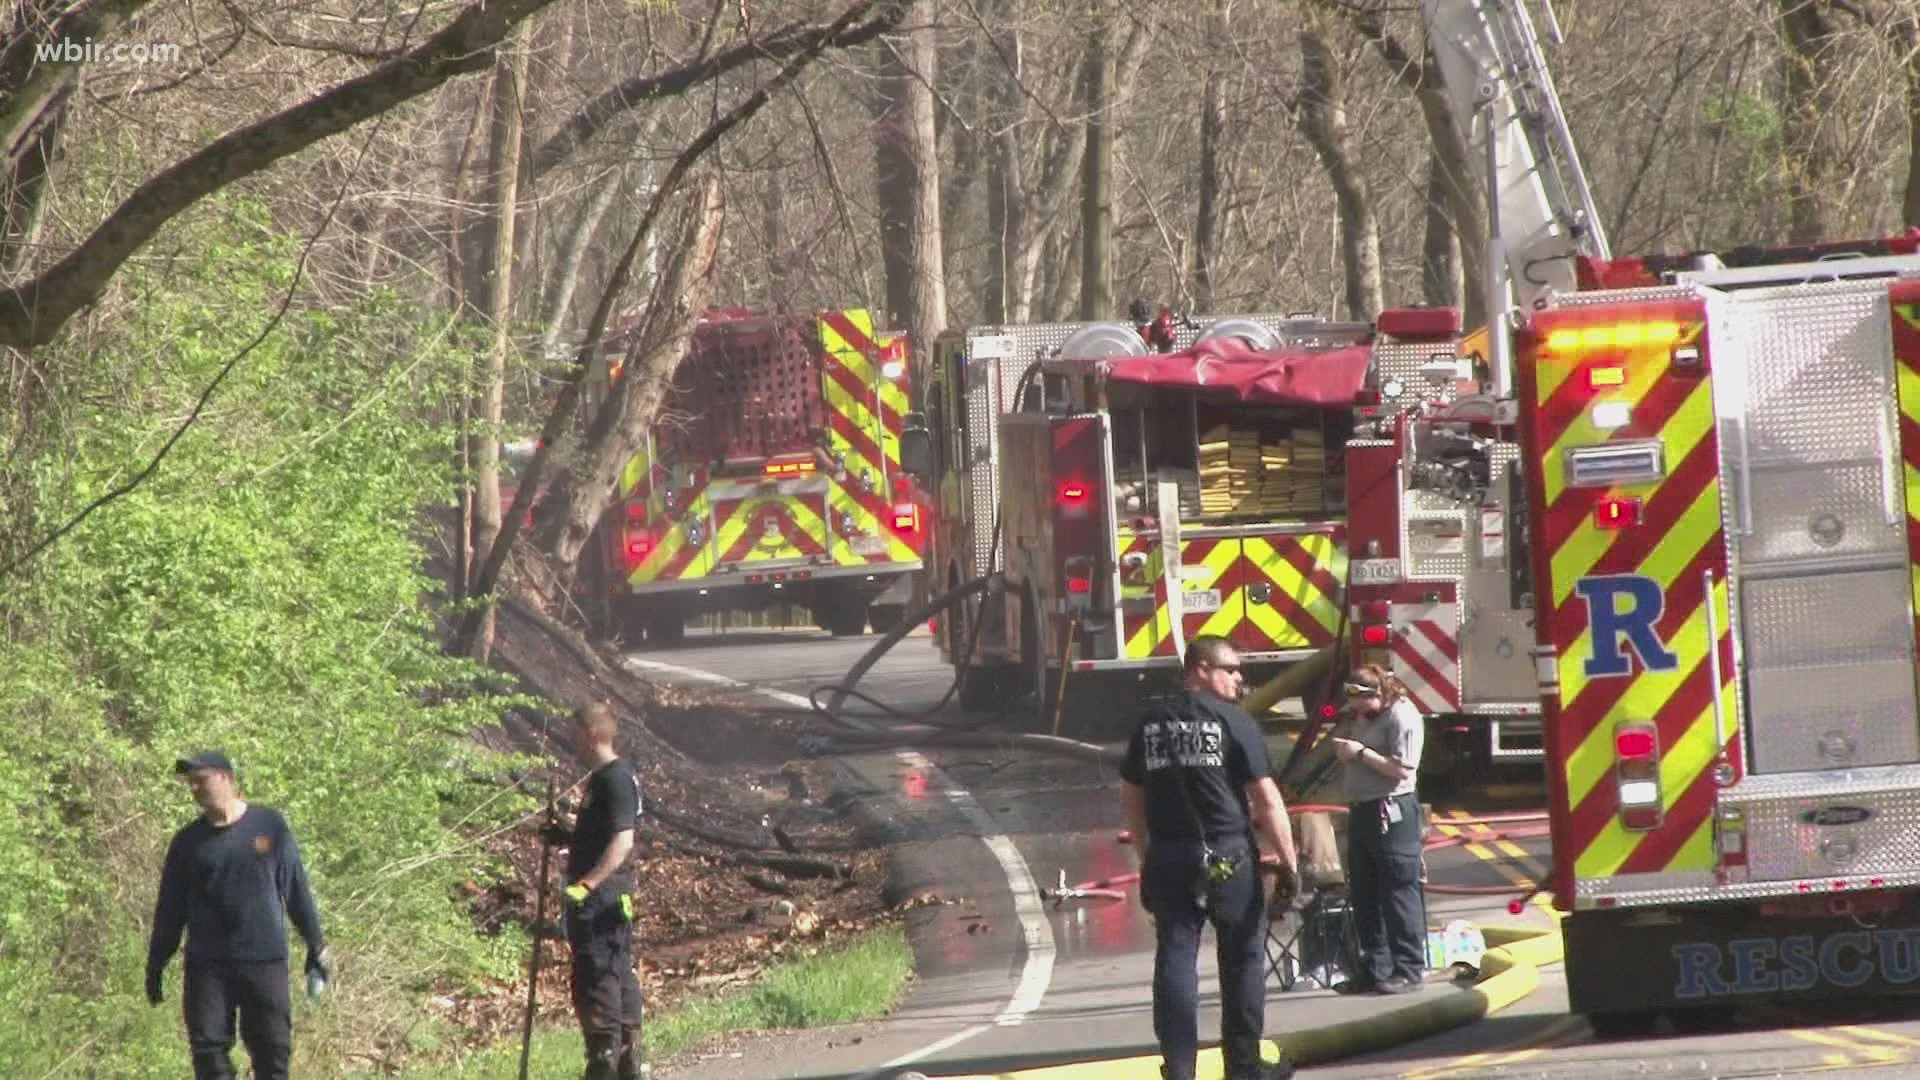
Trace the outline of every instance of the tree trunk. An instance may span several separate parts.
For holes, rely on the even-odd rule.
[[[549,543],[543,534],[541,546],[553,555],[563,589],[570,583],[581,551],[607,507],[624,467],[639,449],[667,391],[700,316],[710,303],[725,211],[719,179],[710,177],[696,191],[685,229],[671,253],[669,265],[654,284],[640,328],[607,397],[598,408],[586,436],[587,456],[566,492],[566,505],[554,519],[558,526]]]
[[[1347,318],[1359,321],[1372,321],[1383,307],[1383,289],[1379,233],[1371,190],[1354,163],[1342,93],[1343,87],[1337,61],[1321,34],[1304,30],[1299,37],[1303,63],[1302,88],[1299,100],[1300,127],[1321,161],[1336,195],[1342,250]]]
[[[1432,306],[1460,308],[1463,302],[1460,271],[1460,250],[1448,210],[1446,185],[1438,152],[1430,154],[1425,196],[1422,254],[1422,302]]]
[[[39,126],[29,134],[27,147],[13,158],[11,174],[4,189],[4,223],[0,225],[0,271],[9,280],[15,279],[26,269],[39,245],[45,219],[45,197],[53,162],[58,154],[72,94],[80,83],[80,76],[61,85],[39,114]]]
[[[1782,30],[1788,47],[1782,58],[1783,169],[1788,190],[1791,242],[1815,242],[1830,238],[1842,200],[1839,171],[1844,165],[1834,128],[1837,123],[1837,69],[1842,41],[1815,0],[1778,0]]]
[[[493,341],[487,357],[472,445],[475,491],[474,558],[484,561],[501,534],[502,512],[499,478],[500,445],[498,436],[504,417],[504,390],[509,355],[512,349],[513,273],[524,123],[522,94],[525,86],[528,57],[526,27],[520,27],[496,56],[489,154],[489,186],[490,224],[486,232],[489,244],[484,314],[492,323]],[[489,606],[479,634],[474,638],[472,656],[485,663],[492,645],[493,611]]]
[[[1025,157],[1022,129],[1029,110],[1022,88],[1025,77],[1024,40],[1020,27],[1025,5],[1018,0],[1006,0],[992,12],[999,28],[991,36],[983,65],[992,90],[987,98],[993,103],[986,122],[993,138],[988,149],[987,228],[990,245],[984,301],[984,320],[995,325],[1015,320],[1015,309],[1025,306],[1014,299],[1030,290],[1030,271],[1023,273],[1023,255],[1026,250],[1027,198],[1024,180]]]
[[[918,24],[901,36],[881,39],[876,151],[876,165],[888,326],[908,329],[915,386],[928,357],[927,346],[945,324],[944,252],[941,231],[939,170],[933,82],[937,60],[931,28],[931,0],[915,0],[908,18]]]
[[[1217,56],[1209,61],[1203,84],[1200,120],[1200,138],[1191,283],[1191,310],[1209,314],[1216,309],[1214,278],[1218,225],[1218,204],[1220,196],[1220,141],[1225,124],[1222,61]],[[1222,42],[1231,40],[1231,0],[1213,0],[1210,40]]]
[[[1910,10],[1899,15],[1894,24],[1894,40],[1903,59],[1904,101],[1909,142],[1906,159],[1906,174],[1902,197],[1903,225],[1909,228],[1920,227],[1920,13]]]
[[[1082,161],[1081,222],[1081,271],[1079,317],[1083,320],[1107,319],[1113,316],[1111,248],[1112,215],[1110,182],[1113,156],[1111,101],[1113,66],[1108,47],[1108,12],[1097,2],[1092,9],[1083,76],[1083,104],[1086,114],[1086,143]]]

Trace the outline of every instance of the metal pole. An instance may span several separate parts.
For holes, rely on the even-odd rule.
[[[536,905],[533,924],[533,942],[518,1071],[518,1080],[528,1080],[531,1035],[534,1025],[538,980],[542,964],[544,932],[544,906],[546,897],[552,846],[543,827],[541,856],[536,891]],[[548,776],[545,813],[548,824],[554,821],[554,778],[552,762],[548,761]],[[542,758],[550,757],[547,742],[547,718],[543,711],[541,736]]]
[[[1500,193],[1499,150],[1496,120],[1500,110],[1498,94],[1490,97],[1480,110],[1486,161],[1487,193],[1487,233],[1484,274],[1484,304],[1487,323],[1489,362],[1494,399],[1499,402],[1511,398],[1513,376],[1507,312],[1509,305],[1508,271],[1500,225]]]

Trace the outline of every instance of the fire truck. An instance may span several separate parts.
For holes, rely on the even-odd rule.
[[[1070,673],[1069,697],[1098,712],[1114,687],[1176,678],[1185,640],[1202,633],[1225,635],[1262,674],[1312,658],[1354,629],[1346,613],[1350,549],[1379,562],[1413,549],[1397,539],[1401,520],[1465,519],[1455,500],[1429,506],[1425,483],[1352,472],[1403,416],[1429,408],[1473,410],[1463,391],[1479,390],[1458,355],[1458,314],[1449,308],[1384,312],[1376,323],[1329,322],[1298,316],[1229,316],[1207,322],[1154,320],[980,327],[944,336],[936,344],[928,400],[940,492],[930,559],[948,587],[997,568],[1004,587],[942,622],[936,640],[947,660],[966,669],[961,704],[983,709],[1026,693],[1047,709]],[[1400,618],[1461,601],[1461,567],[1414,561],[1414,573],[1373,585],[1407,601]],[[1368,647],[1391,648],[1401,632],[1383,605],[1377,621],[1358,628]],[[1532,668],[1522,636],[1515,645],[1528,680]],[[1367,542],[1353,549],[1350,528],[1367,528]],[[1431,722],[1458,727],[1457,710]]]
[[[756,609],[784,603],[809,607],[818,625],[838,636],[891,630],[903,615],[922,564],[926,516],[922,494],[900,464],[900,433],[909,408],[909,370],[904,336],[878,332],[867,309],[833,310],[804,315],[758,315],[737,308],[704,314],[646,443],[625,468],[616,497],[593,542],[611,624],[629,643],[671,644],[681,639],[688,616],[701,612]],[[620,356],[622,338],[613,335],[610,355]]]
[[[1502,238],[1496,221],[1488,293],[1501,301],[1488,338],[1504,400],[1509,359],[1523,508],[1507,531],[1522,550],[1535,614],[1532,656],[1542,709],[1552,853],[1549,887],[1561,912],[1569,1002],[1603,1033],[1644,1031],[1661,1010],[1682,1018],[1744,1002],[1887,995],[1920,980],[1920,882],[1913,815],[1920,802],[1920,703],[1916,689],[1916,616],[1920,611],[1920,230],[1882,240],[1618,259],[1580,235],[1582,208],[1489,154],[1497,210],[1537,211],[1542,233]],[[1525,9],[1484,0],[1426,0],[1425,15],[1457,109],[1486,141],[1513,137],[1527,153],[1571,158],[1572,144],[1550,103]],[[1500,269],[1526,266],[1513,288],[1524,302],[1509,309]]]

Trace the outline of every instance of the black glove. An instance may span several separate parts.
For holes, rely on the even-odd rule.
[[[163,1001],[162,978],[164,969],[159,967],[151,967],[146,971],[145,984],[145,993],[150,1005],[157,1006]]]
[[[1269,917],[1276,917],[1289,909],[1302,890],[1297,867],[1283,863],[1276,866],[1276,877],[1273,892],[1269,902]]]
[[[316,973],[323,979],[331,983],[331,974],[330,970],[331,956],[330,948],[323,943],[318,949],[309,948],[305,965],[305,972],[310,975]]]

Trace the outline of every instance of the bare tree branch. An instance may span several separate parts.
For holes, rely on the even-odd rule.
[[[458,74],[486,69],[492,63],[493,49],[520,21],[551,4],[554,0],[493,0],[469,5],[450,24],[396,60],[217,139],[140,185],[78,246],[36,278],[0,292],[0,345],[29,348],[49,342],[74,314],[96,300],[122,264],[171,219],[201,199],[288,156],[433,89]]]

